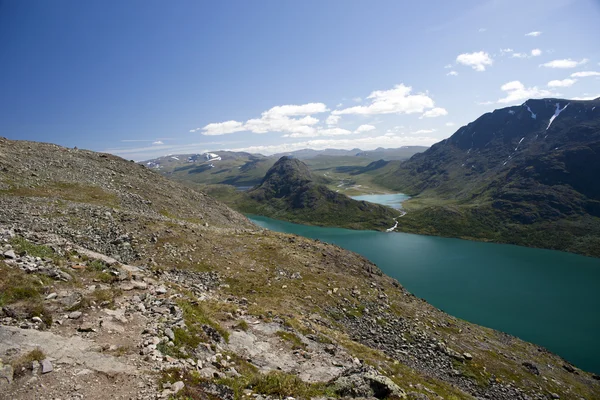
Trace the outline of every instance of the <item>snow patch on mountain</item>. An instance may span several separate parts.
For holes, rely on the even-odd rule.
[[[561,110],[560,107],[560,103],[557,102],[555,105],[556,107],[554,115],[550,118],[548,125],[546,129],[547,131],[551,125],[556,118],[557,117],[561,114],[560,113],[566,109],[570,103],[567,103]]]

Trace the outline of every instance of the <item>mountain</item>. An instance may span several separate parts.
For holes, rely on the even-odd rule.
[[[253,186],[258,184],[268,169],[272,166],[276,159],[272,157],[266,157],[260,154],[252,154],[244,152],[217,151],[199,154],[190,154],[170,155],[141,162],[141,164],[153,169],[172,180],[195,184],[224,184],[238,186]]]
[[[380,147],[374,150],[363,151],[363,150],[357,148],[349,150],[333,149],[317,150],[309,149],[305,149],[284,153],[275,154],[274,157],[291,156],[305,161],[317,157],[346,157],[350,156],[372,160],[378,160],[382,159],[387,161],[392,160],[404,160],[409,158],[413,155],[424,151],[429,147],[421,146],[403,146],[399,148],[391,148],[387,149]]]
[[[269,170],[260,184],[242,195],[244,200],[236,202],[236,208],[244,212],[257,214],[295,222],[355,229],[373,229],[382,230],[387,229],[394,225],[394,218],[398,216],[398,212],[390,208],[362,201],[356,201],[344,195],[329,189],[315,178],[306,164],[297,159],[284,156],[279,159]]]
[[[454,135],[406,161],[378,175],[374,181],[417,197],[406,204],[408,213],[398,228],[408,231],[483,239],[570,251],[600,257],[600,186],[596,183],[600,172],[600,99],[585,101],[557,99],[530,100],[519,106],[508,107],[485,114],[473,122],[459,129]]]
[[[493,399],[600,398],[600,377],[581,370],[540,347],[508,335],[455,318],[417,298],[363,257],[329,244],[301,237],[262,230],[223,204],[144,167],[111,155],[33,142],[0,140],[0,399],[71,398],[99,399],[112,398],[150,398],[223,399],[328,398]],[[299,182],[307,179],[305,173],[299,172]]]
[[[333,187],[343,181],[348,186],[352,186],[352,176],[348,176],[347,172],[353,172],[376,160],[405,160],[416,153],[427,149],[419,146],[409,146],[396,149],[384,149],[380,148],[373,151],[361,151],[360,149],[346,150],[333,149],[321,150],[306,149],[278,155],[268,156],[243,152],[220,151],[198,154],[175,154],[144,161],[141,164],[153,169],[170,179],[186,183],[201,185],[208,185],[221,184],[245,188],[257,185],[268,170],[281,156],[287,155],[302,160],[308,164],[310,168],[318,172],[323,176],[329,176]]]

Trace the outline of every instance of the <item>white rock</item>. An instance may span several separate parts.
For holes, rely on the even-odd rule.
[[[45,359],[41,362],[42,370],[42,374],[45,374],[53,371],[53,367],[51,362],[49,359]]]

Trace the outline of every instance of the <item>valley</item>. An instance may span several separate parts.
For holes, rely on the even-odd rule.
[[[582,370],[534,344],[455,318],[419,299],[362,256],[320,241],[262,230],[241,215],[196,190],[165,179],[150,170],[114,156],[53,145],[0,139],[0,198],[3,258],[0,284],[3,315],[0,334],[11,339],[2,350],[2,391],[19,400],[41,395],[40,387],[26,382],[40,382],[46,395],[99,397],[106,385],[114,385],[116,395],[137,398],[214,396],[238,400],[251,393],[268,398],[322,396],[428,398],[468,399],[485,396],[497,399],[544,399],[548,396],[596,398],[600,391],[598,377]],[[60,350],[69,343],[70,337],[79,337],[78,345],[94,357],[80,362]],[[252,352],[256,345],[263,349],[262,356]],[[128,341],[119,341],[121,331]]]

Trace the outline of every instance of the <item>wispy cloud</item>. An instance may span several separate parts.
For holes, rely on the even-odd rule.
[[[595,100],[596,98],[600,98],[600,93],[599,93],[595,95],[590,95],[584,94],[583,96],[577,97],[571,97],[572,100]]]
[[[526,36],[533,37],[537,37],[541,35],[543,33],[539,31],[533,31],[531,32],[530,32],[524,35]]]
[[[574,60],[570,59],[559,59],[548,62],[540,65],[542,67],[564,69],[574,68],[580,65],[586,64],[589,60],[585,58],[579,61]]]
[[[449,72],[445,75],[450,76],[457,76],[458,74],[458,72],[453,70]]]
[[[592,71],[582,71],[580,72],[572,73],[570,76],[574,78],[592,77],[596,76],[600,76],[600,72]]]
[[[338,124],[341,118],[341,116],[333,115],[329,115],[331,116],[328,116],[325,122],[327,126],[334,126]]]
[[[456,62],[463,65],[471,67],[475,70],[480,72],[486,70],[486,66],[490,66],[493,64],[493,60],[488,53],[483,51],[468,53],[464,53],[457,56]]]
[[[532,57],[540,56],[542,54],[542,50],[537,48],[536,49],[532,49],[530,53]]]
[[[152,145],[164,145],[164,142],[159,140],[152,142]]]

